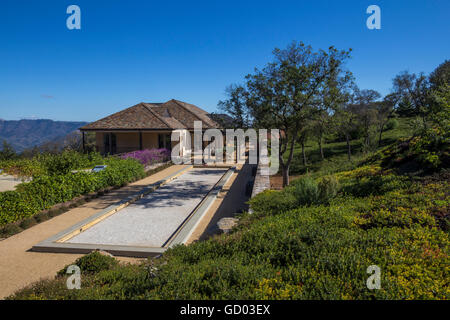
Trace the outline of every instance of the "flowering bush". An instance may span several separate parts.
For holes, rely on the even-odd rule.
[[[126,159],[131,158],[138,160],[141,164],[145,166],[166,161],[169,160],[171,152],[167,149],[163,148],[159,149],[148,149],[137,151],[127,153],[121,156],[122,159]]]

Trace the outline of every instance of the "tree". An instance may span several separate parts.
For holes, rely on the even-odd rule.
[[[313,121],[312,126],[312,135],[317,138],[317,142],[319,147],[319,152],[322,160],[326,159],[325,158],[323,148],[323,142],[325,134],[327,134],[330,128],[331,118],[329,113],[327,110],[321,109],[318,114]]]
[[[442,128],[442,132],[448,132],[450,125],[450,60],[446,60],[435,69],[429,76],[430,90],[429,97],[430,95],[431,113],[431,120],[435,126]]]
[[[375,106],[377,110],[377,127],[379,136],[378,139],[378,146],[381,146],[382,135],[385,127],[388,122],[395,114],[395,107],[398,101],[398,97],[394,94],[389,94],[384,97],[383,101],[376,103]]]
[[[430,74],[429,79],[430,86],[432,90],[440,88],[450,84],[450,60],[446,60],[442,63]]]
[[[333,119],[335,128],[338,134],[344,135],[346,142],[347,148],[347,152],[348,160],[351,160],[352,153],[350,141],[351,139],[351,135],[355,130],[358,125],[358,121],[357,108],[355,104],[351,103],[351,99],[349,94],[349,101],[338,108],[335,113]]]
[[[362,130],[363,138],[363,147],[365,151],[371,148],[372,144],[371,138],[372,130],[375,125],[377,118],[377,110],[376,106],[377,102],[381,97],[380,93],[374,90],[367,89],[361,90],[355,86],[354,91],[354,99],[355,105],[353,109],[357,115],[359,124]]]
[[[355,94],[354,100],[356,104],[364,105],[366,106],[372,104],[381,98],[381,94],[375,90],[367,89],[360,90],[357,86],[355,86],[354,91],[354,96]]]
[[[351,80],[351,73],[343,69],[343,65],[350,55],[350,51],[340,51],[331,46],[327,51],[321,50],[314,52],[310,46],[294,42],[284,50],[274,49],[274,61],[261,70],[256,69],[254,74],[247,75],[247,107],[254,120],[254,126],[261,128],[276,128],[282,130],[283,134],[280,143],[279,159],[283,176],[283,186],[289,185],[289,170],[293,157],[295,143],[298,139],[306,122],[311,120],[318,111],[317,107],[322,90],[333,83],[336,87]],[[287,152],[287,159],[283,158]]]
[[[345,102],[346,98],[345,92],[348,86],[352,84],[349,78],[347,81],[335,81],[337,79],[329,78],[327,83],[322,89],[319,95],[318,101],[318,111],[313,118],[311,126],[311,135],[317,137],[321,159],[324,160],[323,143],[323,138],[326,133],[328,133],[332,126],[332,120],[331,115]]]
[[[226,88],[226,94],[228,98],[227,100],[221,101],[218,102],[219,109],[223,110],[233,118],[234,128],[248,128],[249,124],[248,117],[248,113],[246,108],[247,96],[247,91],[243,86],[239,85],[231,85]]]
[[[312,133],[312,129],[310,126],[309,121],[307,124],[303,126],[299,132],[297,142],[300,144],[302,152],[302,158],[303,166],[306,166],[307,164],[307,160],[305,148],[305,144],[308,138],[311,134]]]
[[[17,155],[13,147],[5,140],[4,139],[2,145],[2,149],[0,152],[0,160],[9,160],[17,158]]]
[[[399,98],[398,107],[398,111],[399,115],[421,117],[424,126],[426,126],[426,118],[430,111],[429,90],[429,82],[427,77],[423,73],[417,74],[411,74],[405,71],[397,75],[393,80],[393,93]]]

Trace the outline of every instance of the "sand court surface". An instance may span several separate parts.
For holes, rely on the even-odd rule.
[[[183,174],[121,210],[71,238],[65,241],[66,243],[81,244],[98,244],[155,247],[163,247],[208,193],[228,170],[224,168],[193,168]]]

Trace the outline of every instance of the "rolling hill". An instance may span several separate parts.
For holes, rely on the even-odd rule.
[[[12,145],[16,152],[20,152],[25,149],[40,145],[47,142],[66,136],[70,133],[77,130],[80,127],[86,124],[86,122],[55,121],[47,119],[43,119],[29,120],[25,119],[21,120],[4,120],[0,119],[0,141],[5,140]]]

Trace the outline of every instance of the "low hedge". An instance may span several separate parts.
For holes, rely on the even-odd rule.
[[[0,225],[2,225],[20,220],[47,209],[58,203],[69,201],[78,196],[110,187],[119,187],[136,180],[145,177],[144,167],[135,160],[131,159],[125,160],[111,157],[104,160],[104,163],[108,165],[105,170],[95,173],[86,172],[68,173],[57,175],[42,175],[35,178],[30,182],[21,184],[17,187],[15,191],[8,191],[0,193]]]
[[[0,161],[0,168],[9,174],[25,178],[42,176],[43,175],[60,175],[69,173],[73,170],[94,167],[92,166],[103,164],[104,159],[98,152],[82,153],[71,150],[66,150],[58,154],[43,153],[37,155],[32,158],[23,158],[8,160],[4,160]]]

